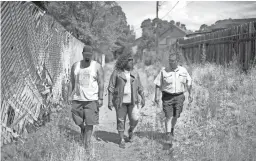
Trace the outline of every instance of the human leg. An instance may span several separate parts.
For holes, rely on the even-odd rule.
[[[91,143],[91,138],[93,131],[93,126],[99,124],[99,110],[95,101],[91,101],[84,104],[84,142],[85,148],[88,148]]]
[[[173,117],[171,123],[171,135],[174,136],[174,132],[175,126],[179,117],[183,110],[183,105],[185,98],[184,94],[177,96],[173,99],[175,99],[174,103],[175,101],[173,109],[174,111]]]
[[[172,121],[174,113],[173,106],[174,105],[173,98],[171,98],[167,100],[163,100],[163,110],[165,114],[165,124],[166,134],[166,138],[165,138],[168,143],[171,143],[172,142],[171,129],[172,125]]]
[[[124,104],[121,107],[117,108],[116,108],[117,124],[117,128],[119,135],[120,139],[119,146],[121,148],[125,148],[124,132],[125,130],[125,124],[127,112],[127,106],[128,105]]]
[[[93,130],[93,125],[87,125],[85,126],[84,135],[84,144],[85,148],[88,148],[90,146],[91,142],[91,138]]]
[[[130,127],[128,131],[129,137],[129,141],[132,142],[134,138],[134,130],[136,127],[139,121],[139,111],[140,111],[138,106],[136,105],[131,105],[133,104],[129,105],[128,110],[128,115],[130,123]]]
[[[81,131],[81,140],[83,144],[84,142],[84,133],[85,129],[84,122],[84,117],[83,102],[79,101],[72,101],[72,107],[71,111],[72,117],[75,123],[75,124],[79,126]]]

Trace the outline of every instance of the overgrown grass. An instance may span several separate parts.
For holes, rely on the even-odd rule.
[[[16,161],[78,161],[89,158],[91,159],[95,158],[91,155],[88,155],[82,146],[79,142],[79,134],[77,129],[72,128],[70,117],[68,117],[68,110],[63,109],[59,114],[55,113],[53,120],[44,127],[40,128],[39,130],[34,133],[28,135],[27,139],[24,139],[22,143],[21,141],[2,147],[2,151],[1,160]]]
[[[255,86],[256,82],[256,69],[254,68],[246,75],[240,72],[240,71],[235,65],[228,68],[221,66],[211,64],[199,65],[194,64],[190,67],[193,79],[193,89],[194,101],[191,105],[185,104],[184,110],[176,128],[176,141],[175,156],[177,160],[252,160],[256,160],[256,90]],[[144,79],[149,78],[160,68],[153,69],[151,65],[145,68],[147,75]],[[154,125],[152,122],[150,129],[149,127],[146,131],[150,132],[149,137],[156,134],[151,130]],[[156,159],[164,155],[160,152],[158,157],[152,155],[153,156],[147,157]],[[148,121],[139,125],[142,127],[147,127]],[[153,81],[150,81],[147,86],[151,90]],[[154,142],[159,142],[159,139],[152,139],[147,143]],[[151,121],[158,125],[157,119]],[[160,131],[164,132],[162,124],[160,128]],[[147,70],[153,72],[148,74]],[[157,151],[156,147],[153,151]]]
[[[171,160],[192,161],[206,160],[217,161],[221,160],[226,161],[256,160],[256,87],[256,68],[253,69],[246,75],[242,73],[234,66],[227,68],[211,64],[199,65],[193,65],[190,67],[193,79],[193,88],[194,102],[189,105],[186,101],[183,112],[176,126],[175,133],[176,142],[174,142],[173,149],[168,148],[163,142],[164,132],[164,119],[161,106],[157,107],[152,104],[154,96],[154,88],[153,81],[162,66],[156,65],[144,66],[138,63],[136,67],[139,72],[143,86],[144,85],[146,97],[146,106],[142,111],[144,114],[141,119],[136,132],[137,138],[131,150],[131,155],[123,160],[160,160],[167,161]],[[53,115],[53,120],[45,126],[35,133],[31,134],[23,143],[21,142],[3,147],[2,152],[1,160],[23,161],[60,161],[103,160],[119,160],[110,155],[111,145],[107,146],[105,142],[99,142],[94,140],[94,148],[90,155],[87,153],[79,143],[79,129],[74,125],[69,113],[70,109],[65,107],[62,111]],[[113,69],[113,62],[111,65],[107,64],[105,69],[106,73],[105,78],[106,85]],[[120,152],[113,150],[113,153]],[[119,146],[114,143],[113,146]]]
[[[214,160],[251,160],[256,159],[255,150],[256,152],[256,144],[255,140],[256,132],[256,90],[255,86],[256,82],[256,69],[253,69],[246,75],[242,73],[236,68],[227,68],[210,64],[206,64],[205,66],[193,66],[193,77],[195,84],[195,101],[193,105],[194,109],[191,114],[191,119],[193,122],[190,127],[192,127],[192,140],[202,140],[201,143],[202,144],[198,150],[193,149],[191,152],[197,154],[195,158],[196,159],[208,158]]]

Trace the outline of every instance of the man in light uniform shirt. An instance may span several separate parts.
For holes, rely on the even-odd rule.
[[[181,113],[183,109],[183,103],[185,99],[184,93],[187,85],[187,87],[189,95],[188,97],[190,104],[193,100],[191,95],[192,81],[192,80],[189,74],[185,68],[181,66],[178,66],[176,54],[171,54],[169,57],[169,65],[167,68],[163,68],[157,76],[154,82],[156,86],[155,95],[155,101],[158,105],[159,101],[158,94],[159,89],[162,93],[162,96],[163,110],[165,114],[166,120],[165,119],[166,134],[166,138],[167,142],[171,143],[172,138],[174,135],[174,128],[178,118],[179,118]]]

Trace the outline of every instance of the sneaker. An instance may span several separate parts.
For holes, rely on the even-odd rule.
[[[129,142],[133,142],[134,140],[134,133],[130,130],[128,131],[129,135],[128,140]]]
[[[124,149],[125,147],[125,141],[123,140],[121,140],[119,144],[119,147]]]

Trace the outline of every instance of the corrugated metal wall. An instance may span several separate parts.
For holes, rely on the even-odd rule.
[[[83,44],[72,36],[59,24],[53,18],[42,11],[31,2],[1,2],[1,127],[2,131],[1,135],[2,139],[1,144],[11,142],[13,137],[18,135],[22,135],[28,122],[32,123],[37,120],[41,109],[46,107],[49,103],[57,103],[62,97],[62,81],[69,75],[70,63],[70,57],[73,53],[71,52],[77,47],[82,49]],[[45,90],[50,86],[50,91],[48,94],[44,94]]]

